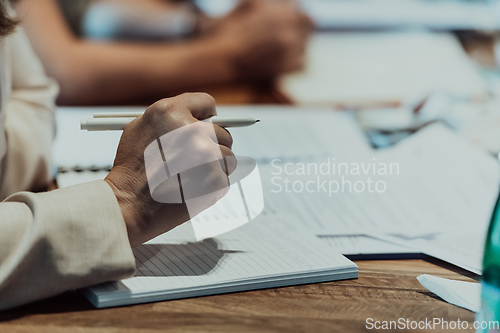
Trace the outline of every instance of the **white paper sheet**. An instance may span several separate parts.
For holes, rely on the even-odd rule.
[[[428,241],[423,240],[411,245],[412,247],[420,249],[424,253],[463,268],[476,274],[482,274],[483,258],[486,234],[486,229],[472,230],[465,230],[449,233],[443,233]]]
[[[424,274],[417,277],[418,281],[426,288],[447,302],[469,310],[475,312],[479,312],[481,303],[481,284],[447,279],[425,274]]]
[[[379,239],[393,242],[397,244],[404,245],[414,250],[447,262],[479,275],[482,275],[482,268],[485,239],[487,232],[485,226],[475,228],[455,228],[437,234],[411,238],[392,235],[376,235]]]
[[[448,93],[466,98],[486,96],[486,87],[476,67],[463,50],[457,38],[450,34],[423,32],[410,32],[332,33],[319,33],[313,36],[308,47],[306,64],[303,71],[286,75],[281,79],[279,87],[287,96],[297,103],[306,105],[349,106],[374,106],[400,102],[407,103],[419,102],[434,92]]]
[[[466,29],[477,30],[494,30],[499,28],[500,16],[498,9],[498,2],[492,1],[436,1],[414,0],[365,0],[349,1],[327,0],[302,0],[301,3],[306,12],[310,15],[319,29],[360,28],[398,28],[411,27],[428,28],[442,30],[462,30]]]
[[[363,235],[353,235],[351,236],[321,236],[318,238],[330,246],[331,246],[339,250],[344,255],[387,255],[412,254],[419,253],[419,251],[402,245],[386,241]]]

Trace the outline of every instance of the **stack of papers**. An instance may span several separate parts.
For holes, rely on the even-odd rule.
[[[402,234],[409,236],[447,231],[461,228],[487,226],[498,189],[498,164],[494,158],[461,138],[442,125],[436,125],[425,128],[393,148],[378,151],[358,152],[330,152],[329,158],[275,162],[260,167],[267,206],[277,210],[295,210],[303,224],[319,235]],[[349,185],[337,191],[337,183],[365,181],[364,191],[358,191]],[[376,192],[373,185],[371,194],[366,184],[368,177],[374,183],[383,182],[384,186],[380,186],[381,193]],[[333,166],[337,171],[342,162],[345,167],[341,169],[342,175],[333,175],[331,170]],[[392,175],[378,175],[385,164],[388,174],[392,165]],[[334,182],[330,189],[329,182]]]
[[[499,167],[495,158],[442,125],[437,124],[426,127],[392,148],[374,151],[360,147],[347,150],[338,148],[334,144],[320,156],[305,158],[300,157],[272,159],[260,165],[266,206],[269,210],[294,212],[295,218],[289,223],[297,223],[319,236],[325,242],[353,258],[362,258],[361,254],[382,257],[400,255],[411,258],[420,253],[436,257],[480,275],[484,239],[493,207],[498,193]],[[327,192],[329,181],[342,181],[339,175],[327,174],[326,169],[315,171],[323,165],[332,167],[333,163],[361,164],[360,169],[374,161],[378,163],[397,163],[400,172],[390,176],[369,175],[373,181],[384,181],[387,187],[385,193],[376,193],[349,191],[331,193]],[[269,155],[279,156],[282,147],[275,145],[267,147]],[[368,178],[350,173],[345,177],[352,182]],[[282,136],[288,135],[275,129]],[[326,190],[320,186],[325,182]]]
[[[439,217],[435,222],[434,228],[426,227],[423,234],[379,233],[376,237],[413,248],[418,249],[423,253],[451,263],[477,274],[481,274],[484,245],[486,235],[494,205],[499,192],[498,188],[499,180],[499,168],[497,160],[483,150],[471,144],[444,127],[436,125],[420,132],[400,144],[396,149],[408,153],[415,152],[421,159],[416,165],[426,177],[444,178],[442,185],[435,179],[436,185],[433,191],[436,196],[433,201],[437,203]],[[434,163],[425,167],[422,162],[426,159]]]

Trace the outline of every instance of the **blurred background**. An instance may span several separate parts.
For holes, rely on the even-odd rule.
[[[323,106],[353,112],[376,148],[389,146],[430,122],[441,121],[496,155],[500,150],[500,1],[472,0],[307,0],[299,1],[241,0],[18,0],[15,5],[35,48],[47,70],[61,85],[60,105],[146,105],[158,99],[187,91],[205,91],[211,93],[219,104],[289,104]]]

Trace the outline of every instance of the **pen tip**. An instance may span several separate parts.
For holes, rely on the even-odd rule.
[[[258,123],[256,122],[260,122],[260,119],[257,119],[255,122]]]

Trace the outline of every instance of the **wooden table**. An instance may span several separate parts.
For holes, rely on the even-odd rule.
[[[208,93],[214,97],[218,105],[237,105],[260,104],[291,104],[291,101],[284,95],[274,88],[275,83],[271,80],[265,80],[248,83],[242,83],[236,82],[228,84],[213,85],[196,87],[190,90],[190,92],[204,92]],[[133,101],[127,101],[124,105],[128,106],[132,105],[141,106],[150,105],[160,99],[174,96],[183,93],[183,91],[178,91],[163,95],[152,96]]]
[[[73,292],[8,311],[0,312],[0,332],[170,332],[174,331],[183,332],[353,332],[370,331],[365,328],[367,318],[382,321],[403,318],[416,321],[439,318],[449,321],[467,321],[471,327],[475,317],[472,312],[446,303],[420,285],[416,279],[418,275],[426,273],[442,277],[467,281],[474,281],[471,274],[440,261],[427,260],[358,261],[359,279],[228,294],[97,310],[79,293]],[[451,332],[461,332],[464,330],[447,330]]]

